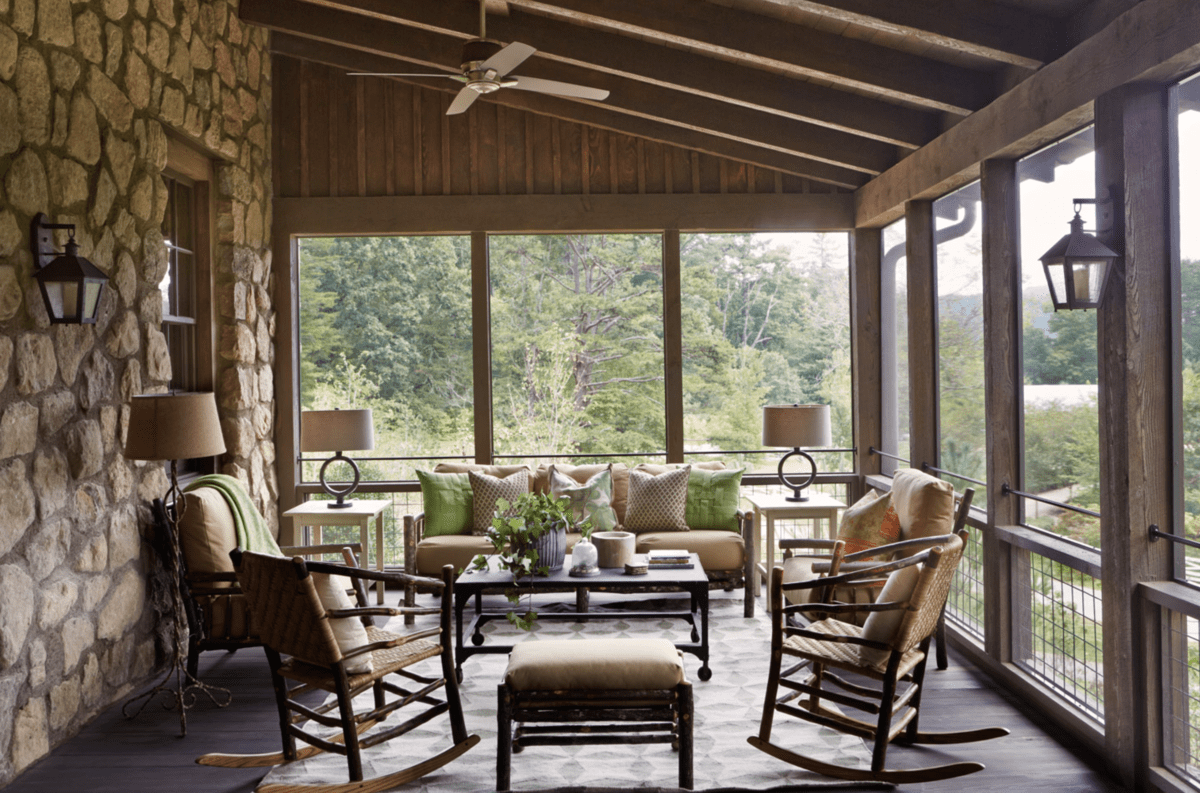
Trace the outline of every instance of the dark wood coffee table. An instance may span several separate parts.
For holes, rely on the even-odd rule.
[[[621,568],[602,569],[599,575],[588,577],[570,577],[571,556],[567,556],[563,569],[546,576],[534,576],[521,580],[521,590],[534,593],[573,591],[577,593],[610,591],[626,594],[676,590],[690,593],[690,611],[538,612],[538,620],[588,621],[602,619],[666,618],[683,620],[692,626],[690,642],[675,642],[676,647],[699,658],[702,664],[698,674],[701,681],[710,680],[708,627],[709,611],[709,581],[696,554],[692,554],[693,568],[653,570],[644,575],[626,575]],[[483,625],[493,620],[506,620],[511,607],[501,610],[484,610],[482,602],[484,591],[497,591],[512,587],[511,575],[498,569],[494,559],[489,557],[490,569],[486,571],[467,570],[455,581],[456,664],[460,679],[463,661],[472,655],[484,653],[509,653],[514,645],[484,644]],[[475,602],[474,615],[464,631],[464,613],[467,603],[473,598]],[[472,646],[464,645],[464,636],[470,633]],[[586,599],[577,597],[577,602],[583,603]]]

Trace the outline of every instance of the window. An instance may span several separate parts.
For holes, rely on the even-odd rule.
[[[818,403],[831,405],[834,449],[853,446],[850,367],[848,235],[841,233],[760,233],[756,234],[694,234],[681,236],[681,297],[685,452],[699,461],[712,452],[740,452],[761,449],[762,407],[767,404]],[[846,453],[827,453],[816,458],[821,472],[849,470],[852,462]],[[756,471],[775,472],[780,452],[743,456]]]
[[[1096,311],[1054,311],[1040,257],[1067,232],[1072,213],[1072,199],[1095,195],[1094,135],[1090,127],[1022,159],[1017,165],[1018,193],[1020,208],[1023,326],[1024,454],[1024,486],[1019,488],[1051,500],[1099,511],[1099,478],[1098,385]],[[1099,548],[1101,524],[1097,518],[1025,499],[1024,522]],[[1081,212],[1087,228],[1094,229],[1094,205],[1082,205]]]
[[[572,456],[578,463],[604,455],[630,455],[639,458],[665,454],[662,235],[497,235],[489,237],[494,452],[499,462],[533,464]]]
[[[940,467],[955,474],[946,476],[960,490],[984,479],[986,472],[986,441],[982,285],[982,231],[980,222],[980,184],[975,182],[934,202],[939,384]],[[975,503],[986,504],[986,497],[977,497]]]
[[[1200,214],[1200,83],[1200,77],[1194,76],[1174,89],[1178,104],[1177,128],[1178,218],[1177,228],[1179,256],[1179,347],[1181,420],[1178,441],[1182,443],[1182,530],[1187,537],[1200,540],[1200,226],[1194,221]],[[1187,548],[1184,573],[1187,581],[1200,582],[1200,551]]]
[[[908,459],[910,452],[909,440],[910,424],[910,391],[908,357],[908,307],[906,241],[906,223],[903,218],[883,229],[882,238],[881,291],[882,314],[881,327],[882,343],[885,347],[882,358],[883,372],[883,451]],[[882,471],[889,474],[904,463],[884,456],[882,460]]]
[[[194,183],[189,179],[164,177],[167,194],[167,205],[162,228],[168,252],[168,268],[159,286],[162,296],[163,332],[166,338],[172,365],[170,389],[180,391],[196,391],[200,388],[197,348],[197,257],[196,250],[197,232]]]
[[[355,454],[364,481],[415,479],[414,469],[444,458],[459,460],[474,458],[470,239],[462,236],[308,237],[299,240],[300,409],[372,408],[375,427],[375,451]],[[315,481],[323,459],[305,460],[303,481]]]

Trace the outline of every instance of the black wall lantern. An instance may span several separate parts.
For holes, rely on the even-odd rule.
[[[1084,225],[1079,213],[1081,205],[1098,203],[1096,199],[1077,199],[1073,199],[1075,216],[1070,222],[1070,232],[1041,257],[1055,310],[1098,308],[1118,255],[1095,237],[1084,231]]]
[[[74,239],[75,224],[48,224],[46,214],[39,213],[31,220],[31,247],[37,268],[36,277],[51,322],[58,324],[95,324],[102,293],[108,278],[102,271],[86,259],[78,255],[79,248]],[[70,237],[61,255],[54,250],[52,231],[57,229],[69,230]]]

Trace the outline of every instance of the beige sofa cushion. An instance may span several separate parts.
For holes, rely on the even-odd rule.
[[[180,544],[189,573],[233,573],[235,569],[228,553],[236,547],[237,541],[233,515],[221,493],[214,488],[200,487],[183,495],[185,508],[179,524]],[[226,582],[215,582],[213,587],[227,587],[233,584]]]
[[[472,464],[468,463],[438,463],[434,469],[434,473],[467,473],[474,471],[502,479],[522,470],[529,471],[529,467],[522,465],[511,465],[505,466]]]
[[[612,496],[610,505],[616,514],[618,526],[624,523],[628,496],[629,469],[624,463],[612,463]],[[554,464],[555,471],[573,479],[581,484],[585,483],[592,477],[609,467],[607,464],[573,466],[562,464]],[[532,490],[536,493],[550,493],[550,481],[549,466],[540,464],[533,479]]]
[[[947,534],[952,531],[954,520],[954,489],[951,483],[938,479],[916,469],[906,468],[895,471],[891,492],[893,504],[900,519],[902,540],[922,538]]]
[[[416,574],[440,579],[442,567],[446,564],[452,565],[457,572],[470,566],[473,558],[479,554],[490,555],[494,553],[494,549],[487,537],[472,535],[443,535],[427,537],[418,543],[416,557]],[[581,537],[580,533],[566,533],[566,546],[568,554]]]
[[[506,683],[515,691],[579,690],[660,690],[673,688],[686,680],[681,654],[668,640],[660,638],[640,639],[603,639],[524,641],[516,645],[511,652],[505,678]]]
[[[724,530],[708,529],[682,532],[650,532],[637,535],[636,553],[646,553],[652,550],[675,550],[679,549],[698,554],[703,568],[707,571],[741,571],[745,561],[745,546],[741,534]]]

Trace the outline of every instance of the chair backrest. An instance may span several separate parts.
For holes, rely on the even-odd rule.
[[[892,643],[894,649],[905,652],[919,644],[936,630],[940,615],[947,600],[954,575],[962,556],[965,543],[965,532],[960,531],[944,544],[930,549],[928,558],[924,563],[905,612]]]
[[[251,615],[252,623],[263,644],[279,653],[292,656],[317,665],[329,666],[341,659],[342,655],[310,574],[303,560],[239,551],[233,554],[233,562]]]

